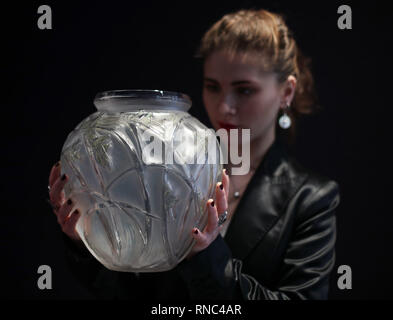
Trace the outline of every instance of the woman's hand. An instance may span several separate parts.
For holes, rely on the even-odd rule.
[[[212,198],[207,201],[208,215],[208,222],[202,233],[198,228],[192,228],[192,234],[196,242],[191,251],[187,257],[187,260],[197,253],[205,249],[215,240],[222,228],[222,224],[220,227],[218,224],[219,218],[228,208],[229,177],[223,169],[223,178],[222,183],[217,183],[215,193],[216,191],[216,202],[214,202]]]
[[[74,205],[71,199],[65,199],[65,195],[63,189],[65,185],[68,181],[68,177],[64,174],[60,177],[61,171],[60,161],[57,164],[53,166],[50,173],[49,182],[49,196],[51,205],[63,232],[69,237],[73,240],[77,242],[81,241],[81,240],[75,229],[76,224],[80,216],[80,212],[76,210],[72,212]]]

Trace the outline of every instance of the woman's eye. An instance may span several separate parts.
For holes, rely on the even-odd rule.
[[[213,92],[217,92],[219,90],[218,86],[209,84],[208,84],[204,86],[206,87],[205,88],[209,91]]]
[[[254,93],[254,89],[250,88],[238,88],[237,91],[239,94],[246,95],[252,95],[250,94]]]

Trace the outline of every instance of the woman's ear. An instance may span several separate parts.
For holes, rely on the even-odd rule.
[[[293,75],[289,75],[286,81],[283,83],[282,88],[282,92],[281,101],[284,101],[285,103],[285,107],[287,104],[291,104],[292,100],[293,100],[296,89],[297,80]]]

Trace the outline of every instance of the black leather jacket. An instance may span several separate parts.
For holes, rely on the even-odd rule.
[[[87,251],[81,251],[65,235],[68,263],[75,276],[97,296],[101,298],[181,300],[196,299],[228,299],[251,300],[264,299],[268,300],[285,299],[326,299],[328,295],[329,275],[335,263],[336,221],[335,210],[339,202],[339,188],[337,183],[318,174],[310,172],[299,165],[277,139],[268,150],[261,164],[251,180],[231,222],[224,239],[220,236],[207,248],[189,260],[184,260],[172,271],[157,273],[126,273],[110,271],[97,262]]]

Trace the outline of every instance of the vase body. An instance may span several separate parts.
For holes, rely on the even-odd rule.
[[[66,198],[70,197],[81,214],[76,226],[77,232],[88,249],[103,265],[112,270],[134,272],[156,272],[169,270],[176,266],[190,251],[194,243],[191,233],[193,226],[203,230],[207,222],[206,200],[214,197],[215,184],[221,180],[220,150],[213,131],[209,130],[187,112],[192,102],[185,94],[153,90],[122,90],[105,92],[97,95],[94,102],[98,110],[80,123],[68,136],[62,150],[61,158],[62,172],[70,177],[65,189]],[[202,137],[213,139],[214,143],[196,143]],[[211,157],[199,162],[195,158],[208,153]]]

